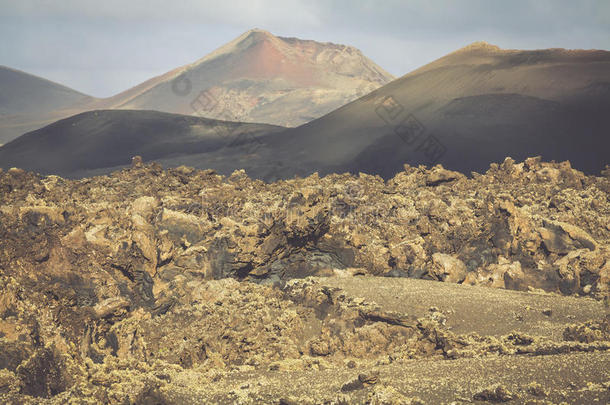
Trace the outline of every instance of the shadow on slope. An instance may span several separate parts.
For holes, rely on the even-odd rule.
[[[26,134],[0,148],[0,166],[4,168],[18,167],[39,172],[43,174],[57,174],[70,177],[81,171],[96,170],[103,172],[108,168],[129,164],[133,156],[140,155],[146,160],[155,160],[198,153],[217,151],[224,147],[241,142],[245,139],[254,139],[260,135],[281,131],[281,127],[262,124],[246,124],[229,122],[151,111],[115,110],[103,110],[83,113],[57,122],[46,127]]]

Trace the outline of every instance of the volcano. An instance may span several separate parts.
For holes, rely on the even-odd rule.
[[[175,69],[106,100],[99,106],[104,108],[153,110],[232,121],[265,123],[292,127],[300,125],[319,117],[391,81],[393,77],[353,47],[293,38],[277,37],[264,30],[253,29],[192,64]]]

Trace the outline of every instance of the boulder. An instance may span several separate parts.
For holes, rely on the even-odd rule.
[[[181,244],[185,242],[189,244],[194,244],[204,239],[207,228],[206,222],[202,219],[194,215],[168,209],[164,208],[162,212],[160,221],[158,225],[161,230],[167,230],[167,236],[176,244]]]
[[[506,288],[506,279],[511,283],[522,278],[523,272],[519,261],[512,262],[501,256],[500,256],[497,263],[490,264],[486,267],[474,272],[469,272],[465,282],[466,284],[475,285],[479,285],[497,288]]]
[[[538,231],[542,239],[542,242],[547,250],[552,253],[562,254],[566,254],[573,250],[585,248],[594,251],[597,247],[597,243],[587,232],[576,226],[563,222],[548,220],[543,220],[543,227],[539,228]]]
[[[434,167],[426,177],[426,186],[437,186],[443,183],[446,183],[458,180],[466,177],[461,173],[444,169],[440,164]]]
[[[132,214],[136,214],[140,216],[145,219],[149,219],[152,215],[155,209],[159,206],[159,202],[156,198],[149,196],[143,196],[135,199],[131,205]]]
[[[442,281],[457,283],[463,282],[467,274],[467,269],[464,263],[460,260],[450,255],[442,253],[434,253],[432,256],[432,261],[433,263],[429,273],[433,278]]]
[[[63,224],[65,221],[63,214],[63,210],[57,207],[43,206],[27,206],[25,207],[21,207],[19,214],[21,218],[22,218],[28,215],[33,216],[41,217],[45,217],[48,222],[59,224]]]

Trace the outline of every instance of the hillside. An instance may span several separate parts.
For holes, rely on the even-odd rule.
[[[533,51],[503,50],[485,43],[475,43],[408,74],[322,117],[296,128],[283,129],[258,127],[257,137],[242,137],[238,144],[228,143],[224,147],[196,148],[182,155],[140,153],[145,160],[155,159],[168,168],[185,165],[203,169],[210,168],[227,175],[238,169],[245,169],[250,176],[267,180],[284,179],[318,173],[363,172],[389,178],[402,169],[403,164],[432,166],[438,163],[468,175],[473,171],[484,172],[492,162],[503,160],[507,155],[517,160],[539,155],[545,160],[570,161],[574,167],[589,174],[598,174],[609,162],[610,136],[610,52],[556,49]],[[139,125],[120,120],[107,126],[107,117],[120,117],[107,112],[102,115],[77,116],[27,135],[18,141],[0,148],[0,168],[15,166],[47,173],[60,173],[72,177],[109,172],[120,166],[129,165],[130,157],[126,150],[114,156],[110,153],[98,155],[96,149],[111,150],[114,143],[102,145],[117,133]],[[73,143],[63,143],[63,148],[48,148],[40,139],[50,139],[62,132],[70,133]],[[165,124],[159,119],[157,128],[148,124],[145,132],[166,136]],[[97,158],[68,162],[64,156],[78,156],[86,150]],[[86,123],[70,126],[86,118]]]
[[[139,84],[112,97],[101,99],[87,96],[65,87],[10,68],[0,67],[0,146],[27,132],[41,128],[58,120],[86,111],[111,109],[152,110],[221,120],[271,124],[285,126],[297,126],[319,117],[391,81],[394,77],[383,70],[354,47],[299,39],[278,37],[264,30],[253,29],[191,64],[179,67]]]
[[[346,171],[376,173],[388,178],[401,169],[403,162],[413,165],[442,163],[445,167],[466,173],[486,171],[490,163],[508,156],[521,160],[529,156],[540,155],[547,160],[570,160],[574,166],[589,173],[599,173],[608,162],[610,115],[610,52],[554,49],[534,51],[505,50],[483,43],[475,43],[408,74],[375,91],[325,116],[286,133],[281,145],[274,145],[271,155],[281,158],[285,156],[292,173],[306,174],[315,171],[326,173]],[[257,169],[253,166],[248,172],[257,175]]]
[[[262,135],[276,133],[285,128],[269,125],[226,122],[197,117],[149,111],[119,110],[97,110],[79,114],[59,121],[41,129],[25,134],[0,148],[0,168],[20,167],[46,174],[57,174],[67,176],[81,176],[86,173],[107,172],[114,167],[130,164],[132,156],[139,155],[147,160],[162,159],[184,160],[190,155],[204,152],[213,153],[223,148],[235,148],[243,152],[248,150],[239,147],[240,143],[256,139]]]

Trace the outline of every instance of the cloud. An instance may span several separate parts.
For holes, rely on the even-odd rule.
[[[96,95],[108,95],[124,89],[117,87],[130,79],[135,84],[151,72],[162,73],[173,68],[196,60],[251,28],[263,28],[277,35],[354,45],[388,71],[399,76],[449,52],[476,40],[485,40],[503,47],[525,49],[554,47],[610,49],[610,1],[604,0],[358,0],[115,0],[18,0],[0,0],[0,63],[42,75],[49,73],[76,89]]]
[[[242,24],[282,24],[315,25],[319,24],[317,7],[320,3],[295,0],[272,1],[268,0],[237,0],[229,1],[195,0],[170,1],[164,0],[106,0],[102,1],[90,0],[69,0],[47,1],[27,0],[13,1],[0,0],[4,16],[22,17],[43,16],[49,18],[65,17],[87,19],[107,19],[127,22],[145,20],[158,22],[165,21],[192,23],[220,23],[241,25]]]
[[[60,0],[52,1],[30,0],[0,0],[0,18],[38,18],[70,20],[101,20],[121,22],[126,24],[144,21],[154,23],[230,25],[236,27],[255,27],[295,31],[319,29],[325,31],[335,31],[342,30],[392,35],[411,33],[445,37],[475,31],[491,31],[507,33],[517,36],[541,35],[546,36],[564,32],[602,32],[609,35],[610,3],[605,0],[460,0],[290,0],[171,0]]]

